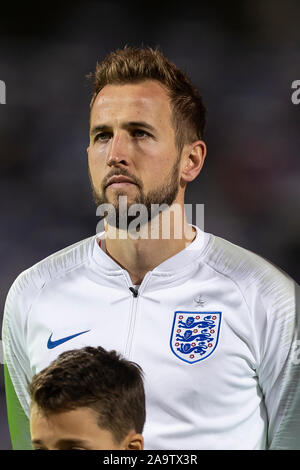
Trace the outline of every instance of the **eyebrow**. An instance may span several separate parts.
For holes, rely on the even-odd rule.
[[[155,128],[146,122],[144,121],[132,121],[125,123],[121,126],[126,129],[133,127],[142,127],[149,130],[153,132],[155,131]],[[93,136],[99,132],[104,131],[111,129],[111,127],[107,125],[96,125],[98,126],[94,126],[91,130],[90,135]]]
[[[66,444],[77,445],[83,445],[87,444],[87,441],[78,439],[62,439],[58,441],[57,440],[56,445]],[[38,439],[31,440],[32,444],[43,444],[43,441]]]

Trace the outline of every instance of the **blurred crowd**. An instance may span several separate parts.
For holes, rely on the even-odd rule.
[[[189,186],[186,202],[205,204],[205,230],[257,253],[273,262],[300,282],[300,252],[299,189],[300,107],[291,102],[291,83],[300,77],[300,37],[299,28],[300,4],[296,1],[245,1],[239,2],[229,1],[218,7],[199,1],[196,7],[186,1],[179,11],[176,3],[151,1],[143,5],[137,2],[106,1],[52,4],[48,15],[41,6],[32,13],[23,7],[13,19],[13,11],[4,12],[0,28],[0,79],[6,83],[6,105],[0,105],[0,138],[1,260],[0,281],[1,313],[10,286],[19,273],[53,252],[95,233],[97,223],[96,210],[92,199],[87,170],[88,123],[91,88],[86,76],[107,53],[126,44],[159,46],[165,55],[183,69],[199,89],[208,110],[206,137],[208,152],[202,174]],[[0,392],[0,450],[9,448],[1,365]]]

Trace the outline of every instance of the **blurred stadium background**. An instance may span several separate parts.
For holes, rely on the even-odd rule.
[[[8,289],[19,273],[53,252],[95,233],[97,221],[88,180],[86,150],[88,142],[88,124],[90,88],[85,77],[108,52],[125,44],[159,46],[165,55],[185,70],[202,94],[208,110],[207,136],[208,154],[201,176],[188,188],[187,203],[205,203],[205,229],[263,256],[286,271],[299,282],[300,276],[300,246],[299,195],[300,106],[293,105],[291,99],[293,81],[300,78],[300,3],[296,0],[249,0],[218,2],[174,2],[153,0],[149,2],[108,0],[110,1],[61,2],[41,3],[32,10],[29,3],[0,5],[0,79],[6,82],[6,105],[0,105],[0,179],[1,220],[0,323]],[[3,382],[3,366],[0,367],[0,449],[10,449]]]

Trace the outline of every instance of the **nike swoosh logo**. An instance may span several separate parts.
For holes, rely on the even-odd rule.
[[[72,339],[89,331],[91,330],[86,330],[67,337],[65,337],[55,341],[52,341],[52,337],[53,333],[52,332],[48,340],[47,347],[48,349],[52,349]]]

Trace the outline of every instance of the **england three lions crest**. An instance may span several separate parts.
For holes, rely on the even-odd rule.
[[[216,347],[218,342],[221,320],[221,312],[198,312],[176,311],[174,315],[173,327],[172,328],[170,344],[172,352],[179,358],[184,361],[190,363],[194,363],[205,359],[213,353]]]

